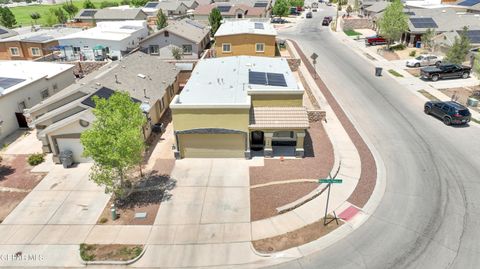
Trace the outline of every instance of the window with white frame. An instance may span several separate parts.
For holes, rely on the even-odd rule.
[[[34,56],[41,56],[41,52],[40,48],[36,47],[32,47],[31,50],[31,55]]]
[[[149,53],[155,55],[159,55],[159,45],[150,45],[149,48]]]
[[[222,46],[222,51],[227,53],[231,52],[231,44],[229,43],[223,43]]]
[[[12,47],[8,49],[10,49],[10,54],[13,56],[20,56],[20,53],[18,48],[16,47]]]
[[[263,43],[256,43],[255,50],[256,48],[256,52],[264,52],[264,48],[265,44]]]
[[[81,48],[79,47],[73,47],[73,51],[74,55],[76,55],[80,53],[81,52]]]
[[[192,54],[192,45],[190,44],[184,44],[186,45],[182,45],[182,50],[183,54],[188,54],[186,55]]]

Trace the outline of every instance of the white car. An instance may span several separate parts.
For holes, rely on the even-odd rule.
[[[442,61],[442,57],[439,56],[426,54],[427,55],[420,55],[417,57],[413,59],[411,59],[406,62],[406,66],[409,67],[418,67],[435,65],[439,65]]]

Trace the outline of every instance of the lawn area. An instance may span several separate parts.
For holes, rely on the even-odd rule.
[[[42,17],[36,23],[43,25],[46,23],[46,15],[50,8],[57,8],[62,6],[62,4],[57,4],[53,5],[36,5],[22,6],[10,8],[14,15],[19,26],[27,26],[32,24],[32,20],[29,15],[34,12],[38,12]],[[79,10],[83,8],[83,1],[73,1],[73,4],[78,7]],[[106,0],[91,0],[91,2],[95,4],[97,8],[100,8],[100,3]],[[120,3],[122,0],[107,0],[110,2],[115,2]]]
[[[344,33],[348,36],[357,36],[362,35],[361,33],[354,31],[356,30],[350,29],[346,29],[348,30],[344,30]]]
[[[389,69],[388,72],[397,77],[403,77],[403,75],[402,75],[396,71],[392,69]]]

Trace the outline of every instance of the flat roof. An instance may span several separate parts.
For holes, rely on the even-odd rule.
[[[61,28],[42,29],[37,31],[24,33],[14,36],[7,38],[1,39],[0,42],[17,41],[22,41],[40,43],[44,43],[49,42],[53,40],[59,39],[61,37],[82,31],[82,28],[68,28],[65,27]]]
[[[0,61],[1,78],[0,79],[0,96],[7,94],[27,85],[34,81],[35,81],[44,77],[50,78],[70,69],[73,69],[74,65],[43,62],[21,61]]]
[[[269,35],[277,36],[277,33],[273,25],[268,22],[245,19],[246,20],[228,20],[221,24],[216,33],[215,32],[215,37],[219,36],[223,36],[241,34],[246,34]]]
[[[250,94],[280,93],[303,93],[304,89],[299,85],[290,69],[286,59],[282,58],[259,57],[255,56],[235,56],[233,57],[212,58],[199,61],[194,69],[190,78],[179,96],[172,101],[172,106],[178,108],[198,105],[199,106],[229,106],[250,107]],[[257,74],[262,73],[274,74],[274,77],[284,77],[280,84],[274,79],[271,84],[266,75],[261,85],[252,79],[252,72]]]
[[[146,22],[142,20],[130,20],[126,21],[99,22],[98,22],[96,27],[64,36],[57,39],[60,40],[74,39],[76,38],[89,39],[110,40],[117,41],[122,40],[131,36],[131,34],[143,29],[147,29]]]

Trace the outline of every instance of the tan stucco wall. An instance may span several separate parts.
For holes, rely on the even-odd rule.
[[[48,49],[51,47],[58,46],[58,41],[53,41],[46,43],[22,42],[24,41],[10,41],[6,42],[0,42],[0,60],[30,60],[38,58],[51,53]],[[18,56],[12,56],[10,53],[10,47],[18,47],[20,55]],[[37,56],[33,56],[30,49],[35,47],[40,49],[40,54],[42,55]]]
[[[249,116],[249,109],[172,109],[173,124],[174,130],[185,130],[201,128],[220,128],[244,131],[248,132]]]
[[[298,107],[303,106],[303,94],[298,94],[292,95],[294,94],[282,95],[273,95],[267,94],[269,95],[251,95],[252,105],[255,107]]]
[[[241,34],[239,35],[221,36],[215,38],[215,49],[217,57],[223,57],[245,55],[256,56],[260,56],[275,57],[275,36],[262,35],[246,34]],[[222,43],[231,43],[231,53],[222,53]],[[256,52],[256,43],[265,43],[264,52]]]
[[[191,158],[223,158],[227,157],[234,158],[243,158],[245,149],[245,139],[244,134],[180,134],[178,137],[179,147],[182,159],[183,157]]]

